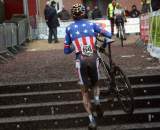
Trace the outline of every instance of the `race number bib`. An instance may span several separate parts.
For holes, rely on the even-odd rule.
[[[88,56],[92,56],[93,55],[93,51],[90,45],[83,45],[82,52],[83,55]]]

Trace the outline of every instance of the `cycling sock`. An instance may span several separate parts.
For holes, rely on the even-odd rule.
[[[88,114],[90,115],[88,116],[90,121],[91,122],[95,123],[95,120],[93,115],[92,114]]]

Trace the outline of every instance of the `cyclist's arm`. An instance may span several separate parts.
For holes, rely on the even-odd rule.
[[[106,37],[110,38],[111,39],[112,38],[112,34],[98,25],[99,24],[94,24],[94,29],[96,33],[99,33]],[[107,45],[107,42],[106,42],[104,43],[103,43],[102,47],[104,47],[104,49]]]
[[[95,24],[94,25],[94,31],[97,33],[99,33],[104,36],[110,38],[112,37],[112,34],[106,30],[101,27],[99,26],[101,25]]]
[[[122,14],[124,18],[125,23],[127,21],[126,12],[125,14],[125,9],[123,9]]]
[[[68,33],[66,28],[66,33],[64,45],[64,52],[65,54],[69,54],[73,52],[74,50],[75,49],[71,48],[71,46],[70,46],[72,42],[70,37],[69,32]]]

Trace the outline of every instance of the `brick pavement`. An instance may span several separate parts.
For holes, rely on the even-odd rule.
[[[27,46],[26,47],[26,51],[23,51],[16,55],[14,59],[5,64],[0,64],[0,74],[1,72],[0,80],[0,84],[4,84],[25,82],[37,82],[42,81],[40,82],[47,81],[68,80],[77,79],[75,67],[75,64],[73,60],[75,58],[73,54],[65,56],[63,52],[63,39],[60,39],[60,43],[56,44],[48,44],[46,40],[34,41]],[[160,74],[160,68],[159,61],[151,57],[150,56],[146,50],[146,49],[142,47],[136,46],[135,41],[140,37],[137,35],[129,35],[127,39],[124,44],[125,46],[126,47],[122,48],[117,40],[112,46],[113,58],[116,63],[121,66],[126,73],[130,75],[155,74],[156,73]]]

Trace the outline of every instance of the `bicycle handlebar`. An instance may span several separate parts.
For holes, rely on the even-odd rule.
[[[111,67],[113,63],[112,59],[111,50],[111,43],[115,42],[115,40],[113,39],[109,39],[105,37],[103,40],[97,37],[96,38],[97,40],[104,43],[107,43],[108,48],[108,52],[105,51],[105,47],[104,49],[103,46],[99,46],[97,43],[96,46],[98,49],[98,51],[104,53],[107,57],[108,55],[110,65]]]
[[[113,43],[114,42],[116,41],[114,39],[110,39],[105,37],[104,36],[102,40],[101,38],[97,36],[96,39],[99,41],[105,43],[103,42],[107,42],[109,44]]]

